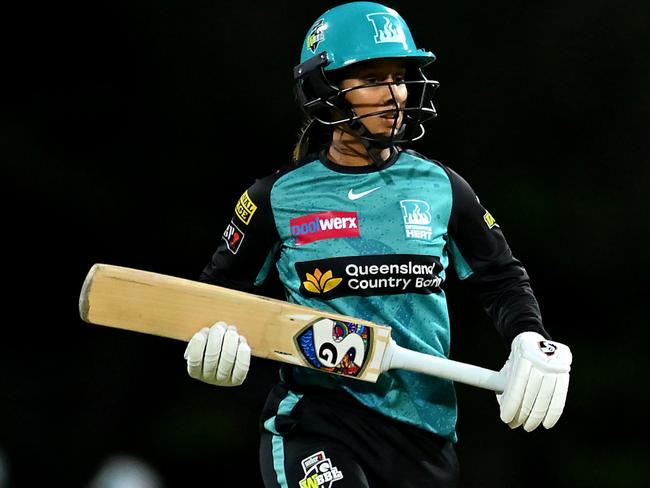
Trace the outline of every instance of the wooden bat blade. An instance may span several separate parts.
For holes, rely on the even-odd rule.
[[[391,337],[390,327],[339,314],[316,310],[308,307],[204,283],[142,270],[105,264],[95,264],[88,273],[81,290],[79,304],[81,318],[87,322],[187,341],[200,329],[221,321],[237,326],[239,332],[247,338],[253,355],[375,383],[381,373],[390,369],[404,369],[500,392],[506,387],[506,377],[499,372],[410,350],[397,345]]]
[[[79,300],[80,317],[88,323],[113,327],[175,339],[189,341],[194,333],[219,321],[237,326],[240,333],[246,337],[255,356],[307,367],[375,383],[381,371],[382,361],[390,340],[390,328],[348,316],[315,310],[311,308],[213,285],[157,273],[130,268],[98,263],[90,269],[82,287]]]

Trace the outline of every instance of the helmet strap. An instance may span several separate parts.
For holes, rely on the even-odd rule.
[[[372,134],[362,122],[358,119],[348,124],[354,133],[358,136],[360,141],[376,167],[382,167],[385,162],[381,157],[381,152],[385,149],[389,148],[392,149],[395,145],[393,141],[394,140],[394,136],[403,132],[403,127],[392,137],[380,136]]]

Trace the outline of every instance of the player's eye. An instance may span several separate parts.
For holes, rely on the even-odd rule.
[[[369,84],[386,83],[391,82],[397,84],[403,84],[405,81],[405,75],[394,75],[392,76],[368,76],[364,77],[364,83]]]

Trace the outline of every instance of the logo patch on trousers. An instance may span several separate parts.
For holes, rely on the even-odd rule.
[[[299,483],[300,488],[330,488],[334,482],[343,478],[343,473],[335,466],[333,466],[331,460],[325,455],[324,451],[320,451],[302,460],[301,463],[305,476]]]

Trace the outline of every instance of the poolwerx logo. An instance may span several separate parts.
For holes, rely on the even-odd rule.
[[[357,212],[327,211],[299,217],[290,220],[290,229],[291,235],[295,237],[295,241],[297,245],[301,245],[313,242],[318,240],[349,237],[359,237],[359,226]]]
[[[300,291],[304,296],[330,299],[353,295],[365,296],[410,293],[426,294],[439,292],[443,280],[439,275],[442,271],[442,265],[437,257],[422,255],[408,255],[353,256],[295,263],[296,270],[302,281]],[[326,273],[321,273],[320,269],[326,269]]]

